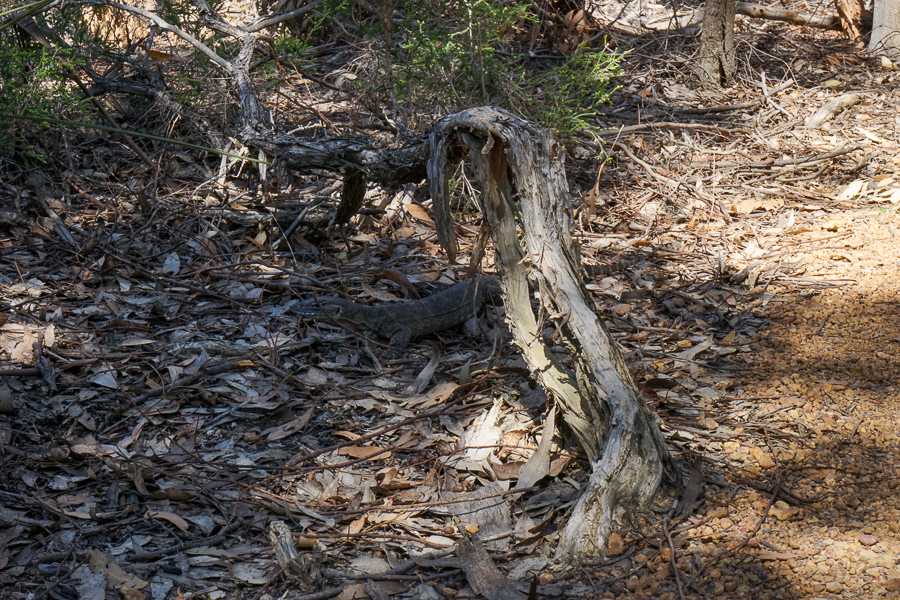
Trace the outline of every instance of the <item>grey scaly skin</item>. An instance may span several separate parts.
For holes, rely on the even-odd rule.
[[[334,297],[321,298],[319,302],[322,310],[305,314],[327,314],[336,320],[349,326],[364,327],[389,340],[391,345],[398,348],[406,348],[413,338],[459,326],[474,316],[483,304],[485,296],[496,296],[500,291],[495,277],[481,276],[468,281],[455,284],[424,298],[403,302],[391,302],[368,305]]]
[[[389,340],[391,345],[398,348],[406,348],[411,340],[419,336],[449,329],[461,325],[477,314],[486,296],[496,302],[500,296],[499,282],[495,276],[480,276],[471,280],[452,285],[425,298],[403,302],[386,302],[369,305],[334,297],[319,298],[319,307],[307,307],[299,310],[300,314],[316,317],[328,316],[350,327],[367,329]],[[636,259],[628,261],[621,260],[613,264],[585,267],[592,276],[604,276],[627,268],[637,263]]]

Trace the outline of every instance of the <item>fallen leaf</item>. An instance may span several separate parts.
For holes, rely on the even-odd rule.
[[[784,206],[784,199],[771,199],[767,200],[761,199],[750,199],[734,202],[731,207],[732,213],[737,214],[749,214],[757,210],[769,211],[778,209]]]
[[[399,300],[397,296],[391,293],[383,291],[380,291],[364,283],[362,285],[363,290],[370,296],[380,301],[386,302],[390,302]]]
[[[403,205],[409,215],[415,219],[422,221],[428,224],[433,224],[434,221],[425,209],[417,204],[411,202]]]
[[[519,479],[515,489],[522,489],[532,486],[549,473],[550,465],[550,455],[551,443],[555,430],[555,420],[556,406],[554,405],[550,410],[544,424],[541,440],[537,450],[521,469]]]
[[[338,450],[339,455],[349,456],[353,458],[361,458],[366,459],[376,455],[379,460],[389,458],[393,453],[382,448],[369,446],[348,446]]]
[[[147,518],[154,518],[166,520],[174,525],[183,531],[187,531],[189,528],[188,522],[174,513],[167,511],[156,511],[148,510],[146,514]]]
[[[865,192],[865,188],[867,184],[866,180],[858,179],[847,185],[841,193],[837,197],[838,200],[843,201],[849,200]]]

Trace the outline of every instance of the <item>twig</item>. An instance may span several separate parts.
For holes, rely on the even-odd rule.
[[[203,546],[212,546],[224,540],[228,535],[241,526],[240,522],[234,521],[219,532],[215,536],[175,545],[152,552],[138,552],[128,558],[129,562],[149,562],[167,556],[177,554],[186,550]]]
[[[250,359],[251,355],[243,356],[215,363],[209,366],[202,367],[195,373],[190,374],[180,378],[170,383],[148,391],[134,398],[132,403],[139,404],[149,399],[161,396],[176,388],[191,385],[203,377],[223,373],[229,371],[233,368],[235,363]]]
[[[715,132],[723,135],[737,132],[737,130],[732,129],[726,130],[714,125],[710,125],[698,123],[658,122],[649,122],[600,131],[595,134],[600,137],[610,137],[639,131],[661,129],[686,129]]]
[[[675,558],[676,550],[668,528],[667,524],[663,522],[663,531],[670,549],[670,561],[680,599],[685,600],[685,597],[682,585],[680,572],[679,572]]]
[[[172,32],[186,41],[206,55],[210,60],[221,67],[229,73],[234,74],[236,70],[233,64],[223,59],[205,44],[188,33],[166,21],[154,13],[140,8],[105,0],[87,0],[83,3],[98,6],[110,6],[142,17],[155,23],[160,29]]]
[[[733,556],[736,552],[748,544],[750,540],[754,538],[759,531],[766,520],[773,505],[781,490],[781,482],[779,479],[776,483],[770,495],[768,503],[765,510],[753,529],[745,538],[742,542],[728,552],[728,554]]]

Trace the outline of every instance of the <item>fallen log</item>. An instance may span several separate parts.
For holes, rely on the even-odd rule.
[[[806,26],[828,30],[837,30],[842,28],[841,17],[834,15],[812,15],[788,10],[771,6],[759,5],[746,2],[738,2],[736,8],[736,14],[755,18],[787,22],[798,25]],[[698,26],[702,23],[705,11],[701,8],[676,18],[673,28],[682,29]],[[648,29],[659,30],[664,30],[672,27],[672,17],[666,17],[647,24]]]

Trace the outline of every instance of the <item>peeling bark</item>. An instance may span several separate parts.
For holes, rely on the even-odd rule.
[[[589,484],[574,509],[557,547],[557,557],[573,565],[590,556],[602,554],[609,534],[631,510],[643,507],[653,498],[662,477],[667,456],[664,440],[654,419],[643,402],[615,342],[598,317],[583,285],[582,266],[571,236],[574,227],[569,191],[561,158],[562,149],[548,131],[536,131],[530,124],[500,109],[485,107],[465,111],[443,119],[431,134],[428,170],[437,224],[448,214],[447,174],[451,166],[448,149],[458,143],[466,147],[478,173],[482,190],[481,207],[494,240],[511,330],[535,378],[561,407],[564,419],[578,437],[589,458],[593,471]],[[557,360],[542,333],[544,325],[541,315],[553,318],[576,367],[574,374]],[[540,316],[533,313],[528,277],[536,281],[541,301]],[[449,253],[455,242],[446,222],[439,238]],[[518,234],[523,233],[524,249]]]

